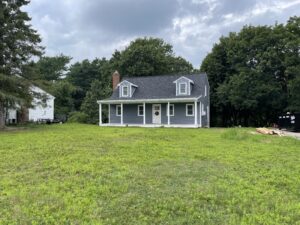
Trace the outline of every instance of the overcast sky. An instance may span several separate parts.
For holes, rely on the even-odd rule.
[[[115,49],[122,50],[133,40],[138,37],[150,36],[162,38],[174,46],[175,53],[189,60],[198,69],[202,60],[222,35],[227,35],[231,31],[239,31],[244,24],[261,25],[272,25],[276,22],[285,23],[289,17],[300,14],[300,0],[31,0],[31,2],[25,9],[32,18],[33,27],[38,30],[43,40],[42,44],[46,47],[46,55],[53,56],[61,53],[73,57],[73,62],[85,59],[91,59],[105,57],[110,58]]]

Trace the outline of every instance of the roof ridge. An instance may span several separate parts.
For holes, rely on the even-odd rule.
[[[206,75],[205,71],[200,73],[184,74],[169,74],[155,75],[139,76],[130,76],[126,75],[122,77],[122,81],[125,78],[146,78],[161,77],[165,77],[180,76],[185,76],[200,75]]]

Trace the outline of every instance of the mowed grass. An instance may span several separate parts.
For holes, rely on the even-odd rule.
[[[251,134],[252,129],[181,129],[155,128],[102,128],[90,125],[65,124],[63,125],[43,126],[15,132],[0,132],[0,224],[114,224],[118,225],[169,224],[288,224],[300,224],[300,140],[282,137],[257,135]]]

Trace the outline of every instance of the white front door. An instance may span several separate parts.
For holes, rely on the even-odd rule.
[[[161,124],[161,105],[159,104],[153,104],[152,109],[152,123],[155,124]]]

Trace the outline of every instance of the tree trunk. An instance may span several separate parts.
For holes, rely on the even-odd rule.
[[[5,115],[4,104],[1,100],[0,103],[0,129],[4,129],[5,125]]]

